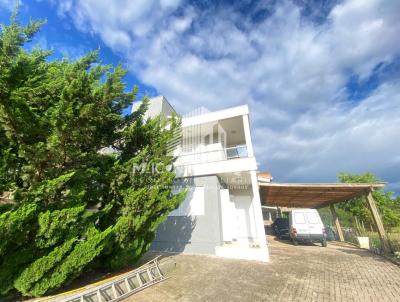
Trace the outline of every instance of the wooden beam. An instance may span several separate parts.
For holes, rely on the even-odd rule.
[[[376,227],[378,231],[378,232],[384,252],[391,252],[391,247],[389,243],[383,223],[377,207],[374,199],[371,192],[369,192],[365,197],[369,208],[371,212],[371,213]]]
[[[264,183],[260,182],[259,184],[260,186],[269,187],[282,187],[287,188],[289,187],[298,189],[301,188],[307,188],[305,189],[314,188],[340,188],[342,189],[347,187],[348,188],[372,188],[376,189],[379,188],[383,188],[385,185],[385,183],[274,183],[276,182]]]
[[[332,221],[336,228],[338,236],[339,236],[339,239],[342,243],[344,240],[344,236],[342,230],[337,214],[335,210],[335,208],[333,204],[330,204],[330,208],[332,216]]]

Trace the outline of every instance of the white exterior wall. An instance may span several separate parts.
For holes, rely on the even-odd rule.
[[[221,189],[220,191],[221,203],[222,218],[223,240],[225,242],[230,242],[234,239],[235,235],[234,233],[235,227],[235,207],[233,201],[230,200],[229,190],[227,189]]]
[[[256,171],[251,171],[252,188],[253,198],[253,203],[254,215],[255,223],[258,228],[257,229],[257,237],[261,245],[266,245],[266,240],[262,210],[259,192],[259,188],[256,173]]]
[[[257,167],[255,158],[248,158],[241,158],[226,160],[219,160],[208,162],[195,164],[191,164],[179,166],[175,166],[175,171],[178,177],[182,177],[197,176],[215,174],[225,173],[240,172],[252,170],[256,171]]]
[[[196,135],[202,136],[202,138],[197,138],[196,146],[190,148],[190,151],[186,152],[179,147],[174,154],[179,157],[175,165],[178,177],[185,177],[224,173],[235,172],[239,172],[257,170],[256,160],[254,156],[251,138],[249,120],[249,113],[247,105],[245,105],[214,112],[208,113],[197,116],[190,117],[182,119],[182,125],[184,133],[189,130]],[[237,122],[243,124],[244,131],[244,135],[243,139],[246,146],[247,156],[233,159],[228,159],[225,150],[227,139],[226,131],[218,124],[218,121],[238,117]],[[208,135],[212,138],[212,123],[216,123],[218,126],[219,135],[224,137],[223,142],[216,142],[211,140],[211,144],[205,145],[204,140],[204,136]],[[185,145],[187,143],[183,137]],[[201,131],[198,130],[201,126]]]
[[[250,243],[257,239],[257,233],[254,216],[253,201],[252,203],[253,196],[251,188],[246,189],[236,190],[231,190],[230,199],[233,201],[236,215],[235,224],[237,225],[235,237],[239,242]]]
[[[248,106],[246,105],[241,105],[243,106],[234,107],[218,111],[208,113],[196,116],[184,118],[182,120],[182,127],[187,127],[195,125],[203,124],[233,117],[235,117],[249,114]]]
[[[248,156],[234,159],[227,159],[222,144],[213,141],[206,147],[203,140],[199,140],[199,146],[192,149],[200,152],[196,154],[182,154],[185,160],[178,164],[175,168],[178,177],[186,177],[208,175],[234,174],[239,172],[248,173],[251,180],[248,189],[235,190],[225,189],[220,189],[220,199],[223,245],[216,247],[215,255],[223,257],[263,261],[269,261],[269,257],[266,240],[258,184],[256,175],[257,167],[252,144],[249,120],[248,106],[241,106],[221,111],[208,113],[203,115],[186,118],[182,120],[182,127],[202,127],[202,135],[212,134],[208,125],[214,122],[235,117],[241,117],[236,121],[243,123],[244,139]]]
[[[219,111],[207,113],[182,119],[183,132],[191,133],[193,137],[188,140],[189,146],[178,147],[174,154],[179,157],[174,167],[178,178],[183,178],[193,177],[195,180],[210,176],[229,175],[233,177],[239,173],[250,175],[250,182],[247,189],[238,190],[220,187],[216,191],[216,196],[211,199],[204,196],[204,188],[195,186],[185,202],[176,210],[171,213],[169,219],[171,223],[163,226],[163,233],[168,239],[159,238],[158,247],[163,246],[163,240],[173,240],[174,236],[173,232],[180,231],[174,229],[175,224],[171,219],[180,220],[197,218],[198,222],[205,221],[211,222],[198,227],[205,228],[218,216],[214,210],[207,212],[206,208],[215,203],[220,212],[221,244],[216,246],[213,254],[224,257],[263,261],[268,261],[269,259],[262,215],[258,184],[256,174],[257,166],[251,139],[248,106],[244,105]],[[235,158],[227,158],[226,146],[228,129],[223,129],[218,121],[235,118],[233,123],[242,123],[244,135],[243,139],[247,150],[247,156],[239,156]],[[175,112],[164,97],[152,99],[148,114],[151,117],[161,113],[167,116]],[[190,244],[193,248],[205,239],[196,235],[196,239]],[[213,134],[216,130],[208,125],[218,125],[218,140],[214,141]],[[208,133],[211,139],[208,143],[204,143],[204,137]],[[196,229],[196,234],[202,234],[206,229]],[[242,133],[235,135],[240,140]],[[187,251],[183,245],[180,250]],[[170,247],[176,246],[174,242]]]
[[[243,120],[244,129],[245,135],[246,145],[249,158],[250,157],[254,157],[252,141],[251,140],[250,127],[248,114],[242,116]]]

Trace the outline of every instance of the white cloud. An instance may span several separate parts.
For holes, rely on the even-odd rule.
[[[86,54],[87,54],[89,50],[84,46],[80,45],[72,46],[59,43],[54,43],[53,45],[52,43],[52,48],[55,52],[60,54],[60,55],[73,61],[80,59],[82,57]]]
[[[167,0],[162,1],[148,0],[138,0],[134,1],[126,0],[112,1],[100,0],[74,1],[68,0],[68,5],[62,4],[62,15],[69,14],[73,17],[76,24],[80,29],[88,30],[101,35],[104,38],[115,30],[119,36],[123,31],[128,35],[132,35],[135,37],[142,37],[156,30],[153,26],[157,23],[161,23],[164,17],[178,7],[181,1]],[[108,46],[115,47],[120,45],[110,43]]]
[[[212,110],[249,102],[251,107],[253,132],[258,160],[264,169],[271,170],[277,181],[333,181],[338,171],[345,170],[353,172],[372,171],[394,183],[400,181],[398,156],[400,151],[400,98],[400,82],[398,78],[385,82],[367,98],[357,103],[349,102],[345,85],[351,75],[358,76],[360,80],[366,79],[379,63],[388,64],[400,55],[400,1],[370,0],[366,1],[346,0],[335,6],[322,24],[313,23],[301,15],[300,8],[289,2],[279,3],[266,20],[256,23],[231,8],[200,10],[194,7],[179,8],[180,1],[90,1],[77,1],[61,6],[63,15],[72,17],[78,28],[100,36],[106,44],[115,51],[125,55],[133,72],[145,83],[153,86],[170,100],[180,112],[185,112],[202,105]]]
[[[12,0],[0,0],[0,9],[2,8],[6,10],[11,12],[15,7],[17,3],[16,1]]]
[[[257,141],[264,141],[264,144],[258,144],[257,149],[258,154],[264,154],[267,161],[277,170],[280,177],[289,179],[316,180],[321,179],[325,181],[331,180],[338,171],[350,171],[356,173],[374,171],[381,177],[393,181],[398,180],[400,165],[398,158],[399,150],[400,130],[400,81],[384,84],[362,103],[350,110],[345,106],[339,105],[326,109],[322,112],[308,113],[303,114],[289,126],[280,132],[257,128],[254,133]]]

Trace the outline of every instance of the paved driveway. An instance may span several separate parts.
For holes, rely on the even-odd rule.
[[[400,301],[400,267],[380,257],[346,244],[334,243],[328,243],[328,248],[323,248],[318,245],[295,247],[288,243],[276,241],[273,237],[269,237],[270,244],[271,262],[267,263],[233,260],[202,256],[177,255],[165,262],[173,260],[176,264],[175,268],[170,271],[170,279],[142,291],[130,297],[125,301]]]

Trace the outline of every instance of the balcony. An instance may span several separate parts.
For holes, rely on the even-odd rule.
[[[176,166],[192,165],[194,164],[215,162],[248,157],[247,149],[246,145],[239,145],[234,147],[226,148],[221,148],[221,144],[216,144],[218,148],[212,150],[213,145],[209,146],[211,150],[207,150],[202,152],[182,153],[177,155],[177,159],[174,164]]]

